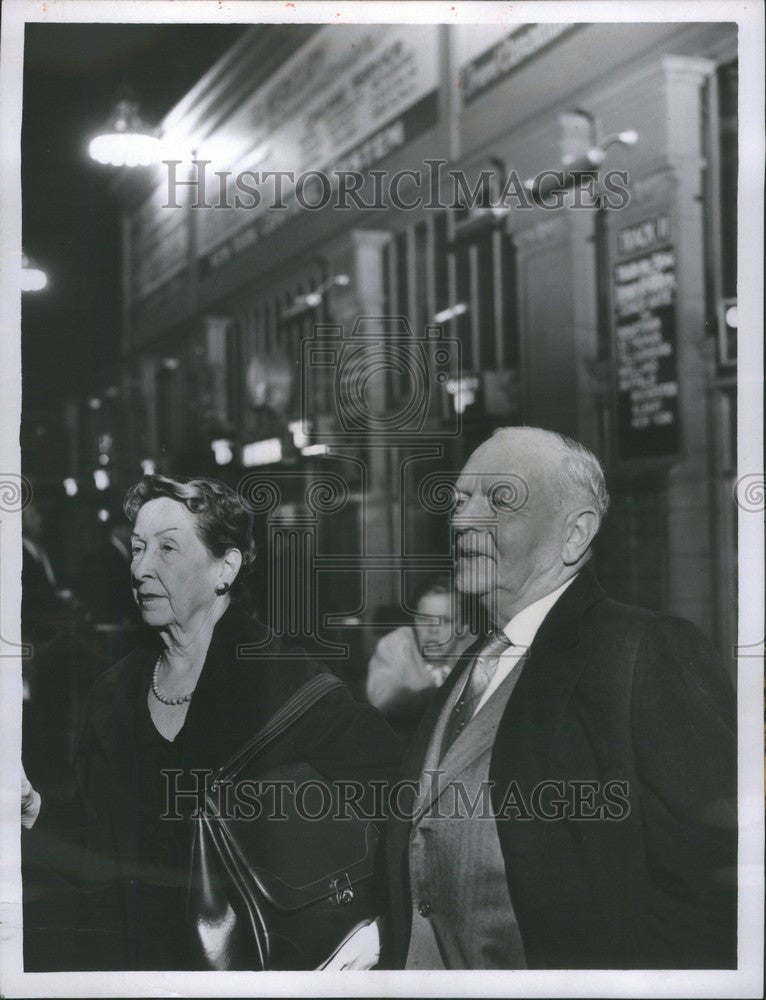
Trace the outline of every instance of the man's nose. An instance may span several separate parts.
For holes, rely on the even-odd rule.
[[[475,494],[463,502],[452,514],[452,524],[456,527],[465,526],[467,527],[493,519],[493,512],[487,503],[486,497]]]

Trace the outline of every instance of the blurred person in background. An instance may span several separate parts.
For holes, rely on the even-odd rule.
[[[74,595],[61,585],[64,576],[48,554],[47,540],[54,541],[63,521],[60,510],[49,518],[34,499],[22,511],[22,569],[21,634],[30,654],[22,659],[23,676],[21,818],[25,832],[21,843],[24,917],[24,967],[44,972],[61,966],[61,957],[70,951],[77,936],[71,920],[75,866],[72,855],[78,838],[79,818],[73,802],[74,780],[71,766],[74,730],[78,713],[77,689],[83,668],[97,660],[95,636]]]
[[[25,756],[35,784],[42,787],[55,785],[66,777],[63,768],[68,759],[72,721],[72,675],[78,656],[88,649],[85,637],[78,631],[83,623],[78,604],[71,591],[60,586],[45,545],[45,521],[41,508],[34,499],[22,511],[22,575],[21,626],[22,640],[31,646],[31,655],[23,661],[24,721],[24,740]]]
[[[455,596],[448,574],[425,581],[414,594],[415,618],[413,624],[397,628],[380,639],[369,664],[366,689],[369,701],[384,714],[395,729],[403,736],[410,736],[415,730],[433,692],[441,686],[462,652],[474,637],[470,635],[459,636]]]
[[[129,568],[131,559],[130,546],[130,525],[120,516],[111,516],[106,524],[98,523],[91,544],[81,561],[77,578],[77,593],[85,608],[97,625],[134,625],[139,620],[130,587]]]
[[[23,549],[22,576],[22,624],[25,634],[33,638],[45,632],[45,619],[62,611],[63,605],[55,575],[43,541],[44,521],[39,505],[33,500],[22,511],[22,545]]]

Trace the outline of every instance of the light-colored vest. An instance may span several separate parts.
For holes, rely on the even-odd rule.
[[[405,968],[411,969],[526,969],[524,950],[508,890],[505,867],[491,806],[488,780],[490,759],[497,727],[524,664],[522,660],[472,719],[439,762],[439,756],[445,724],[463,688],[461,683],[452,691],[440,715],[426,753],[409,844],[409,870],[413,906],[411,939]]]

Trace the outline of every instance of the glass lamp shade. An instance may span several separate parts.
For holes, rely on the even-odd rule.
[[[143,121],[139,115],[137,103],[127,100],[119,100],[113,114],[105,125],[104,131],[91,140],[89,147],[89,156],[100,163],[115,166],[145,166],[159,161],[161,144],[159,139]]]

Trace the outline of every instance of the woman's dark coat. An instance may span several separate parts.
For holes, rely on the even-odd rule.
[[[154,865],[141,855],[144,766],[139,758],[140,734],[149,681],[160,648],[147,643],[107,671],[94,685],[86,704],[76,745],[75,764],[79,792],[85,807],[87,832],[86,897],[91,915],[85,966],[100,969],[137,967],[133,938],[136,932],[135,883],[163,882],[162,863]],[[269,638],[266,628],[233,602],[216,625],[207,655],[183,728],[174,741],[173,753],[184,774],[177,779],[177,789],[193,789],[192,769],[216,770],[263,726],[274,712],[308,679],[324,669],[299,652],[285,650],[277,638]],[[390,781],[395,775],[400,755],[395,737],[375,708],[355,702],[345,687],[329,692],[264,754],[264,768],[300,761],[310,764],[329,780]],[[188,815],[195,803],[191,795],[179,808]]]

